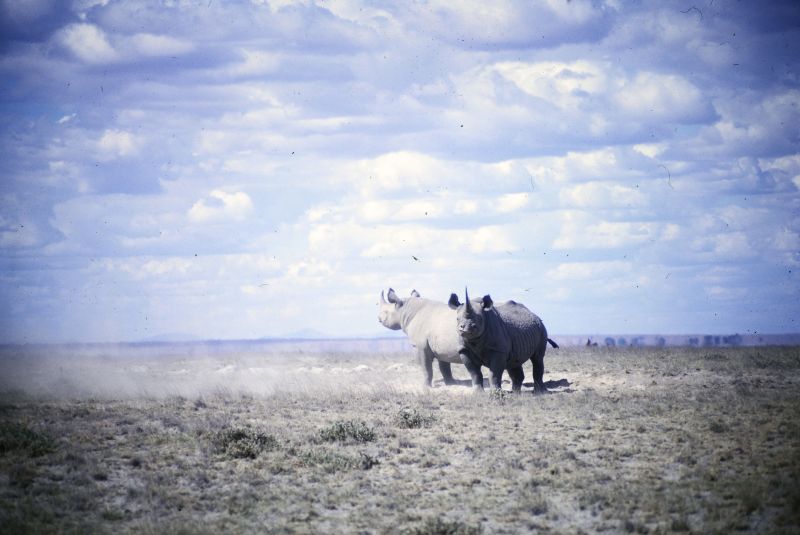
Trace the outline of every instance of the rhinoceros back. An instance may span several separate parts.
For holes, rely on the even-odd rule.
[[[547,336],[546,330],[540,318],[523,305],[512,301],[494,305],[497,315],[502,319],[511,342],[511,358],[521,363],[530,358],[546,344]]]

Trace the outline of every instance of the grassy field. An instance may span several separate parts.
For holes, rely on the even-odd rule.
[[[0,533],[371,533],[448,534],[545,532],[720,533],[800,533],[800,348],[648,349],[564,348],[547,352],[545,379],[561,385],[548,395],[474,394],[464,386],[421,388],[421,372],[408,354],[361,355],[325,354],[262,359],[257,354],[244,356],[118,361],[111,355],[98,355],[71,366],[68,355],[41,362],[4,356],[0,366],[0,474]],[[457,377],[468,378],[463,368],[454,366]]]

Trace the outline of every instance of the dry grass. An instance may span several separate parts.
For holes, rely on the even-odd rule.
[[[337,357],[336,366],[355,369],[366,364],[369,370],[337,378],[338,388],[304,387],[253,395],[235,389],[186,397],[42,399],[21,393],[5,394],[0,405],[0,533],[224,533],[383,533],[450,534],[543,532],[724,533],[737,532],[800,533],[800,348],[681,349],[564,349],[548,352],[546,380],[566,378],[572,384],[549,395],[473,395],[468,387],[417,388],[422,374],[407,355]],[[372,387],[368,381],[381,369],[393,374],[393,387]],[[317,366],[329,366],[324,355],[319,355]]]

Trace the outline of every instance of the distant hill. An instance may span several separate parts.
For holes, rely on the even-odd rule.
[[[146,338],[139,340],[143,343],[157,343],[180,342],[199,342],[204,340],[204,338],[198,336],[182,333],[165,333],[162,334]]]
[[[334,337],[321,331],[309,328],[302,329],[288,333],[282,336],[274,337],[265,337],[265,339],[272,338],[290,339],[307,340],[329,339]]]
[[[385,329],[371,333],[358,335],[349,335],[345,336],[337,335],[332,335],[315,329],[307,328],[290,332],[282,335],[274,336],[266,336],[259,339],[267,341],[270,340],[352,340],[373,339],[396,338],[405,338],[405,334],[401,331],[393,331]]]

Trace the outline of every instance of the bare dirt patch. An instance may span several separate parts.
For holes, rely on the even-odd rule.
[[[0,533],[92,532],[408,533],[633,532],[797,532],[800,521],[800,419],[800,352],[799,348],[647,349],[566,348],[548,352],[545,363],[554,394],[473,394],[468,386],[421,388],[422,374],[408,354],[357,355],[321,354],[288,359],[251,355],[129,361],[110,355],[82,360],[73,369],[66,358],[20,361],[5,355],[0,362],[0,475]],[[457,378],[467,379],[466,371],[454,366]],[[94,390],[86,375],[100,382]]]

